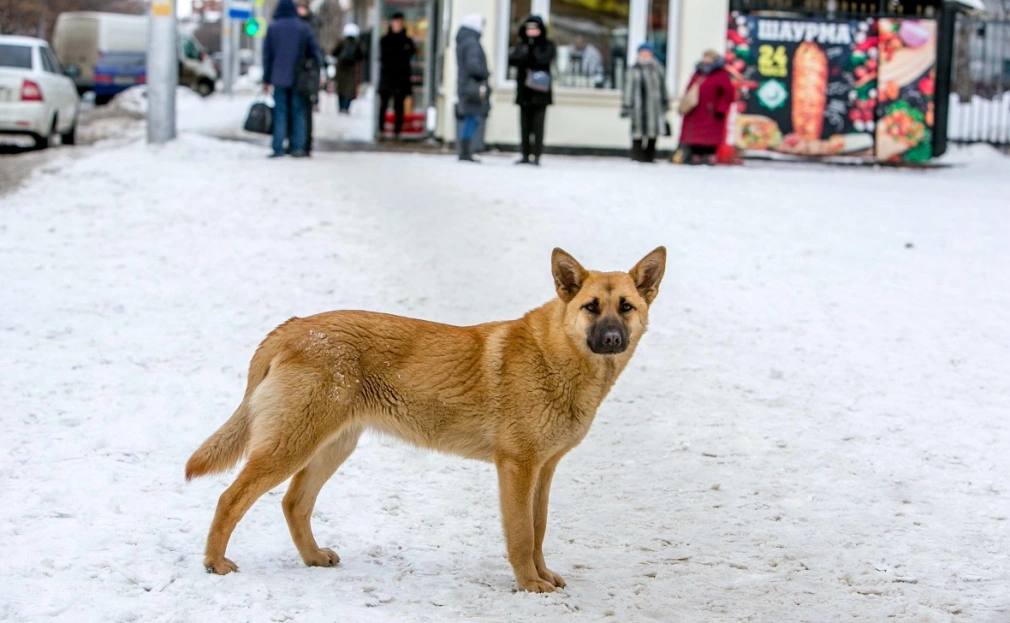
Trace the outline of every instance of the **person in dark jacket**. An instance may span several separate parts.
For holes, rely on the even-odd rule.
[[[298,68],[296,79],[296,88],[299,95],[309,98],[306,116],[306,153],[311,155],[313,144],[313,113],[318,109],[320,77],[320,73],[324,61],[311,55],[302,61]],[[313,35],[318,43],[321,23],[318,17],[312,13],[308,0],[296,0],[296,8],[299,18],[310,27]]]
[[[725,142],[727,130],[727,116],[735,99],[735,90],[723,58],[716,51],[706,51],[689,83],[687,91],[697,86],[697,104],[684,115],[680,140],[683,160],[690,164],[714,163],[717,148]]]
[[[524,20],[519,29],[519,42],[509,52],[509,65],[516,67],[516,102],[520,108],[520,140],[522,157],[516,164],[539,164],[543,148],[543,142],[546,108],[553,103],[553,81],[551,77],[552,64],[556,55],[555,45],[547,38],[545,24],[540,16],[532,15]]]
[[[638,59],[627,74],[623,94],[621,116],[630,119],[632,144],[631,154],[632,160],[650,163],[654,161],[657,138],[665,129],[668,103],[664,69],[655,59],[654,49],[651,44],[644,43],[638,47]]]
[[[349,114],[350,105],[357,95],[358,85],[359,67],[365,56],[364,46],[360,40],[360,29],[355,23],[347,23],[343,29],[343,38],[333,50],[333,55],[336,60],[336,89],[338,97],[338,111],[342,114]]]
[[[481,46],[480,39],[484,24],[483,16],[475,14],[463,16],[456,38],[457,80],[457,120],[461,125],[458,142],[459,160],[463,161],[478,162],[473,156],[473,142],[481,118],[488,114],[490,91],[488,83],[489,73],[485,51]]]
[[[380,42],[380,71],[378,91],[380,97],[379,124],[378,129],[381,137],[384,128],[385,114],[391,100],[393,103],[395,116],[394,133],[397,140],[402,132],[405,99],[412,93],[411,68],[411,61],[416,53],[416,45],[406,32],[403,13],[397,12],[392,15],[387,34],[383,36]]]
[[[322,59],[316,40],[309,26],[299,19],[293,0],[279,0],[263,44],[264,73],[263,77],[264,91],[269,92],[272,86],[275,105],[273,128],[272,157],[280,157],[286,154],[285,144],[286,140],[292,156],[307,157],[307,139],[306,116],[308,112],[308,99],[296,93],[296,74],[302,61],[310,56]],[[289,125],[289,116],[293,122]]]

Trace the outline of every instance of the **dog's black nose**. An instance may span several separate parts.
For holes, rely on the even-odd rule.
[[[588,347],[595,353],[611,355],[624,352],[628,346],[629,338],[628,332],[619,319],[613,318],[603,318],[592,327],[587,338]]]

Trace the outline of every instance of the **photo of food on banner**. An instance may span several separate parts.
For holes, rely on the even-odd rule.
[[[836,20],[773,18],[735,13],[731,14],[728,32],[727,64],[736,75],[739,94],[738,111],[733,130],[737,147],[750,152],[774,152],[800,157],[844,156],[873,159],[879,61],[878,37],[874,19]]]
[[[934,105],[937,39],[937,23],[929,20],[883,18],[879,21],[880,55],[880,118],[877,124],[876,139],[877,160],[889,162],[926,162],[932,157],[932,129],[934,125]]]

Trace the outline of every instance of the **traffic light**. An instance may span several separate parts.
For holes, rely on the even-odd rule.
[[[245,21],[243,31],[250,38],[261,37],[265,34],[266,27],[265,20],[261,17],[254,17]]]

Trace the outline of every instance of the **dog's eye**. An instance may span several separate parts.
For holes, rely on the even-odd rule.
[[[599,302],[596,298],[591,301],[583,305],[581,308],[593,314],[599,314],[600,312]]]
[[[619,311],[622,313],[628,313],[636,309],[635,307],[626,301],[622,300],[619,306]]]

